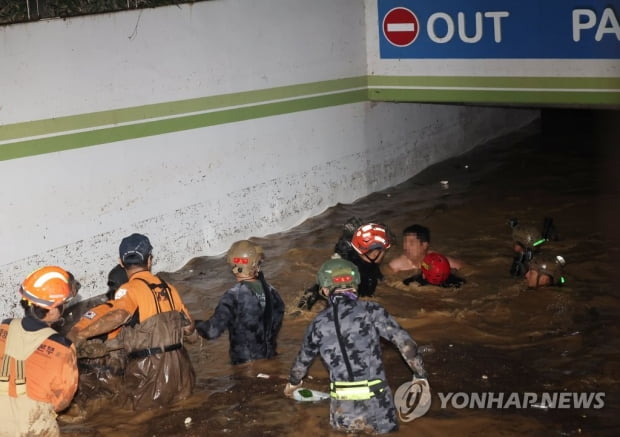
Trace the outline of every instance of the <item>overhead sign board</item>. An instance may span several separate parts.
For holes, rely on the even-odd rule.
[[[380,57],[384,59],[546,59],[620,59],[620,0],[427,0],[378,0],[378,22]]]

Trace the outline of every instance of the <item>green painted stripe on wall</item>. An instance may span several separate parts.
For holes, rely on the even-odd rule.
[[[387,87],[391,86],[402,87],[455,87],[459,88],[472,87],[495,88],[530,88],[553,89],[611,89],[620,90],[620,78],[610,77],[505,77],[476,77],[456,76],[452,77],[432,76],[369,76],[368,81],[369,87]]]
[[[368,100],[367,89],[359,90],[308,97],[304,98],[237,108],[154,121],[96,129],[84,132],[66,134],[11,143],[0,146],[0,160],[6,160],[108,143],[205,127],[265,117],[366,101]]]
[[[556,92],[544,90],[536,91],[514,90],[458,90],[452,89],[448,90],[426,89],[396,89],[392,88],[386,89],[369,89],[369,99],[379,101],[434,103],[495,104],[561,105],[589,105],[600,107],[607,105],[612,106],[620,106],[620,93],[612,93],[603,91],[593,92],[581,92],[577,91],[563,92]]]
[[[335,92],[367,86],[367,76],[356,77],[310,83],[243,92],[149,105],[61,117],[50,119],[10,124],[0,126],[0,141],[51,134],[108,125],[132,122],[154,118],[177,116],[190,113],[228,108],[232,106],[247,105],[270,102],[274,100],[298,98],[304,96]]]
[[[581,104],[595,106],[620,105],[620,78],[510,77],[369,76],[363,76],[287,86],[170,102],[5,125],[0,126],[0,141],[15,141],[0,146],[0,160],[5,160],[126,140],[282,114],[366,101],[392,101],[396,102],[561,105]],[[19,140],[34,137],[40,138]]]

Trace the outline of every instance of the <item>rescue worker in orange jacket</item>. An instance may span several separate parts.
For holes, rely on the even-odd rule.
[[[122,378],[126,366],[127,356],[118,336],[122,328],[120,327],[115,330],[90,339],[77,349],[79,375],[79,388],[73,403],[78,405],[92,399],[102,397],[113,398],[124,392],[121,388],[123,383]],[[78,331],[83,330],[114,309],[114,305],[110,301],[114,299],[114,295],[117,289],[128,281],[127,273],[119,263],[108,273],[108,290],[105,294],[106,301],[94,306],[90,306],[87,301],[78,303],[77,308],[73,311],[80,311],[81,317],[69,328]],[[72,317],[74,312],[70,310]]]
[[[152,247],[148,238],[140,234],[132,234],[122,240],[119,249],[120,261],[130,280],[116,291],[114,300],[110,301],[111,307],[106,314],[93,320],[93,324],[73,328],[69,335],[79,347],[86,339],[97,336],[123,326],[119,335],[119,339],[129,356],[124,375],[124,387],[134,409],[145,409],[164,406],[172,402],[188,397],[192,392],[195,382],[195,374],[187,352],[183,345],[184,335],[191,336],[195,332],[194,322],[183,302],[176,288],[157,276],[151,273],[152,261]]]
[[[56,419],[57,413],[68,407],[76,391],[78,382],[78,373],[75,348],[71,341],[57,333],[50,325],[58,321],[62,313],[63,305],[71,299],[76,292],[76,283],[68,272],[58,266],[46,266],[31,273],[23,282],[19,291],[22,298],[20,303],[25,313],[24,318],[8,319],[3,321],[0,327],[0,358],[2,365],[0,376],[0,436],[60,436],[60,431]]]

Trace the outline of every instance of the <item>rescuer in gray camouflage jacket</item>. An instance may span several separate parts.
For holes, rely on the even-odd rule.
[[[220,336],[225,330],[229,331],[230,348],[229,353],[232,364],[239,364],[258,359],[270,358],[276,355],[276,340],[282,323],[284,312],[284,304],[276,289],[266,282],[260,267],[264,257],[262,247],[247,240],[242,240],[233,244],[227,254],[227,261],[232,267],[237,283],[222,296],[210,320],[196,322],[196,329],[201,336],[208,339],[214,339]]]
[[[320,354],[329,370],[330,378],[330,424],[336,430],[348,432],[385,433],[399,429],[391,390],[386,380],[380,344],[380,336],[395,344],[416,377],[425,378],[426,374],[416,342],[381,305],[375,302],[358,300],[357,291],[360,282],[359,271],[353,263],[339,258],[332,258],[324,263],[316,276],[323,296],[328,298],[330,305],[318,315],[307,328],[303,344],[293,364],[284,393],[290,397],[302,381],[315,357]]]

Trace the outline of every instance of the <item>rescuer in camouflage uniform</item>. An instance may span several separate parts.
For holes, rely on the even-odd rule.
[[[316,316],[306,331],[304,341],[290,371],[289,382],[283,391],[289,398],[301,383],[315,357],[320,354],[328,368],[330,376],[330,423],[336,430],[348,432],[385,433],[399,429],[391,390],[386,380],[380,345],[380,336],[396,345],[404,359],[417,377],[424,378],[426,374],[416,342],[379,303],[357,299],[357,289],[360,282],[359,271],[353,263],[339,258],[332,258],[323,264],[317,276],[323,296],[328,298],[330,305]]]
[[[214,339],[220,336],[225,330],[229,331],[230,348],[229,353],[232,364],[239,364],[258,359],[270,358],[276,355],[277,336],[283,320],[284,304],[276,289],[267,283],[260,267],[264,257],[262,247],[246,240],[233,243],[227,254],[227,261],[232,267],[237,283],[224,294],[218,304],[212,317],[205,321],[197,321],[196,328],[201,336],[208,339]]]

